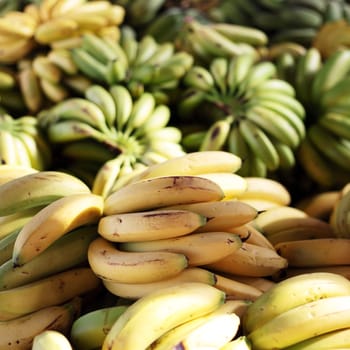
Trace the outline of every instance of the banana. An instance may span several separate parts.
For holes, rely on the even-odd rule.
[[[279,162],[278,154],[273,144],[265,132],[249,119],[244,119],[239,122],[239,129],[247,143],[257,157],[264,161],[267,167],[267,169],[272,171],[278,168]]]
[[[52,107],[48,112],[43,115],[38,123],[44,127],[61,121],[65,121],[74,120],[83,122],[97,129],[108,133],[109,131],[107,124],[105,115],[98,105],[91,101],[83,98],[77,97],[68,98]]]
[[[199,174],[199,176],[209,179],[217,183],[222,189],[225,195],[224,200],[234,199],[239,196],[245,192],[247,188],[247,184],[245,178],[235,173],[224,172],[218,173],[213,173]]]
[[[85,313],[76,318],[72,324],[69,334],[70,341],[76,350],[91,350],[102,347],[102,345],[106,335],[114,323],[127,308],[127,305],[117,305],[108,307],[101,308],[91,311]]]
[[[345,296],[339,296],[329,297],[313,301],[307,303],[288,310],[276,316],[272,319],[250,333],[248,337],[252,343],[253,348],[259,349],[284,348],[305,340],[313,336],[316,336],[347,327],[349,320],[349,307],[350,295]]]
[[[329,219],[335,204],[339,197],[339,191],[335,190],[333,191],[322,191],[319,193],[305,197],[296,203],[296,207],[308,215],[319,219],[328,221]]]
[[[188,265],[187,259],[183,254],[167,252],[130,252],[122,251],[111,242],[101,237],[96,239],[90,244],[88,252],[88,260],[91,267],[95,274],[103,280],[108,280],[125,283],[147,283],[155,281],[159,281],[174,276],[184,270]]]
[[[301,349],[306,350],[323,350],[332,348],[341,349],[345,349],[349,347],[350,341],[350,328],[345,328],[343,329],[339,329],[309,338],[295,344],[286,348],[289,350],[297,350]]]
[[[108,75],[108,65],[105,65],[97,59],[92,55],[80,47],[73,47],[71,50],[72,59],[80,71],[89,78],[99,83],[105,83]]]
[[[13,165],[25,165],[22,163],[18,163],[18,157],[16,149],[16,145],[15,136],[9,131],[5,129],[1,129],[0,132],[0,147],[1,151],[0,155],[2,164]]]
[[[243,242],[241,247],[228,256],[220,260],[204,266],[205,268],[222,273],[255,277],[263,277],[270,276],[280,270],[287,267],[288,263],[288,260],[278,253],[277,250],[256,245],[245,242]]]
[[[34,258],[39,255],[58,239],[70,231],[82,226],[97,223],[103,212],[103,197],[89,193],[87,194],[73,194],[58,199],[47,205],[36,214],[26,223],[25,223],[16,239],[12,257],[14,266],[21,266],[30,261]]]
[[[271,78],[261,83],[257,86],[254,89],[254,93],[258,94],[263,91],[282,93],[286,95],[291,97],[295,97],[296,93],[294,86],[290,84],[285,80],[280,79],[276,78]]]
[[[36,335],[33,340],[32,350],[44,350],[48,348],[52,349],[61,350],[72,350],[72,347],[70,341],[62,332],[54,330],[46,330]]]
[[[346,189],[348,185],[345,185],[342,190],[342,192],[338,195],[333,207],[330,213],[329,221],[331,226],[334,231],[336,237],[343,238],[348,238],[349,236],[348,231],[348,227],[349,223],[347,217],[350,194]]]
[[[234,42],[242,42],[250,44],[254,46],[265,46],[268,42],[268,37],[265,32],[259,29],[246,26],[232,24],[230,23],[224,23],[220,22],[218,23],[214,23],[210,25],[213,28],[218,32],[222,34]]]
[[[108,126],[111,127],[115,124],[116,114],[117,109],[114,100],[112,96],[107,89],[100,85],[93,84],[85,92],[85,97],[90,101],[97,105],[100,108],[104,115]]]
[[[277,282],[272,280],[271,278],[261,277],[244,276],[232,275],[228,275],[229,278],[231,278],[236,281],[239,282],[249,285],[256,288],[262,292],[263,293],[267,291],[274,286]]]
[[[31,349],[33,344],[33,340],[35,336],[47,330],[55,330],[63,333],[64,334],[68,332],[73,322],[81,310],[81,301],[79,298],[75,298],[63,304],[44,307],[38,310],[11,320],[0,322],[0,331],[2,335],[0,342],[0,350],[10,349],[23,350]]]
[[[224,94],[227,92],[227,84],[226,79],[228,71],[228,60],[223,57],[217,57],[212,60],[209,67],[210,72],[212,75],[214,79],[216,85],[220,92]]]
[[[344,113],[340,111],[333,111],[331,110],[327,112],[320,119],[319,123],[322,127],[336,136],[342,138],[349,139],[349,119],[344,110]]]
[[[215,87],[215,82],[214,78],[208,69],[202,66],[196,65],[194,65],[187,71],[183,78],[183,80],[184,84],[188,87],[197,89],[201,91],[208,92],[212,91]]]
[[[150,241],[138,241],[134,242],[130,241],[119,244],[120,249],[129,252],[151,252],[164,251],[178,253],[185,255],[188,261],[188,266],[200,266],[214,262],[223,259],[241,247],[242,242],[240,238],[237,234],[225,232],[216,232],[199,233],[192,233],[184,236]]]
[[[87,1],[85,0],[75,0],[71,1],[63,0],[57,0],[50,10],[50,16],[53,17],[58,17],[63,15],[71,11],[74,11]]]
[[[215,172],[235,172],[241,167],[241,159],[235,155],[225,151],[205,151],[201,152],[192,152],[176,158],[168,160],[164,163],[154,165],[148,168],[135,179],[147,179],[158,176],[181,175],[196,175]]]
[[[202,215],[207,218],[206,222],[203,226],[199,227],[197,231],[201,232],[222,231],[241,226],[254,220],[258,214],[256,209],[238,200],[233,199],[231,200],[206,202],[175,205],[162,208],[165,209],[169,209],[188,210],[196,213]]]
[[[38,78],[46,79],[54,83],[59,83],[61,79],[62,75],[62,71],[54,64],[51,62],[47,56],[39,55],[32,59],[32,68],[34,72]]]
[[[3,64],[14,64],[28,55],[36,46],[36,42],[31,38],[25,39],[27,38],[20,38],[10,42],[6,44],[6,47],[1,50],[0,55],[0,62]],[[13,27],[12,23],[10,27]]]
[[[319,271],[321,272],[303,273],[297,276],[293,276],[277,283],[265,293],[249,307],[245,314],[243,324],[244,331],[247,335],[258,329],[279,315],[285,312],[296,308],[307,303],[321,299],[339,296],[345,296],[349,295],[350,284],[348,279],[336,273]],[[284,297],[288,294],[288,298]]]
[[[26,166],[18,165],[9,165],[1,164],[0,169],[0,185],[1,185],[9,181],[22,176],[38,172],[38,170],[34,168]]]
[[[204,316],[196,318],[177,326],[165,333],[152,343],[150,347],[156,350],[162,350],[179,347],[184,349],[207,348],[219,348],[235,337],[238,332],[240,324],[240,318],[233,312],[231,312],[231,306],[230,302],[227,302],[218,309]]]
[[[74,176],[58,171],[39,171],[32,174],[25,175],[5,183],[0,186],[0,193],[4,199],[0,205],[0,215],[3,216],[16,213],[19,209],[24,210],[49,204],[57,199],[68,195],[77,194],[87,194],[91,193],[89,187],[79,179]]]
[[[21,69],[18,73],[18,82],[20,90],[24,100],[29,112],[34,113],[38,112],[42,106],[43,102],[43,97],[38,78],[34,72],[33,67],[26,67],[28,68]]]
[[[0,264],[2,264],[11,259],[14,245],[15,241],[20,229],[15,229],[0,240]]]
[[[89,267],[76,267],[24,285],[19,287],[0,291],[0,317],[1,321],[11,320],[38,310],[42,308],[61,304],[68,301],[73,298],[94,290],[100,285],[100,281]],[[50,289],[50,293],[46,292]]]
[[[350,167],[348,161],[350,158],[350,148],[348,144],[348,140],[338,137],[330,132],[319,124],[314,124],[308,128],[308,136],[320,153],[321,152],[327,158],[337,166],[346,171],[350,171]],[[320,146],[325,142],[330,146],[326,148]]]
[[[288,266],[293,267],[314,267],[326,265],[345,265],[349,264],[349,257],[347,253],[350,242],[350,239],[344,238],[316,238],[314,239],[305,239],[281,242],[276,244],[275,247],[279,254],[283,257],[288,260]]]
[[[210,126],[205,135],[199,147],[199,151],[215,151],[222,150],[225,146],[230,130],[232,122],[232,117],[226,117],[225,119],[219,120],[215,122]]]
[[[98,231],[101,236],[110,241],[115,242],[126,242],[162,240],[169,238],[173,238],[187,235],[197,229],[204,225],[207,220],[205,216],[186,210],[152,210],[141,212],[108,215],[101,218],[98,224]]]
[[[350,50],[340,50],[331,55],[324,63],[313,80],[311,90],[311,94],[312,100],[317,103],[324,93],[331,88],[342,79],[348,72],[350,68]]]
[[[172,286],[174,286],[186,282],[190,282],[205,283],[211,285],[216,286],[216,276],[213,272],[197,267],[188,267],[173,277],[168,278],[153,282],[147,283],[122,283],[108,280],[104,280],[103,283],[104,287],[111,293],[119,297],[134,300],[139,299],[155,291]]]
[[[263,292],[257,288],[248,284],[244,282],[239,281],[234,278],[230,276],[226,276],[216,273],[215,272],[216,280],[215,287],[225,292],[227,300],[238,300],[253,301],[260,297]],[[246,306],[247,308],[249,304],[247,302]]]
[[[285,185],[278,181],[270,178],[263,178],[247,176],[245,179],[247,183],[247,190],[241,195],[237,197],[238,200],[251,199],[256,199],[269,200],[281,206],[286,206],[290,205],[291,201],[291,195]]]
[[[79,228],[71,231],[54,243],[46,250],[30,261],[21,266],[14,266],[11,258],[0,265],[0,290],[15,288],[48,276],[74,267],[87,262],[87,254],[88,246],[93,239],[97,238],[97,226],[88,226]],[[61,252],[65,252],[64,256]]]
[[[131,183],[110,194],[105,200],[104,209],[104,214],[107,215],[137,211],[142,211],[179,204],[186,204],[199,202],[216,201],[221,200],[224,196],[220,187],[215,183],[210,180],[196,176],[189,176],[184,175],[180,176],[165,176],[146,179]]]
[[[174,286],[164,288],[149,294],[133,303],[116,321],[107,335],[103,344],[102,349],[121,349],[126,350],[146,348],[161,336],[170,330],[181,324],[205,315],[218,309],[224,302],[225,294],[214,287],[204,283],[185,282]],[[156,314],[152,314],[155,309],[160,311]],[[151,314],[152,318],[148,318]]]

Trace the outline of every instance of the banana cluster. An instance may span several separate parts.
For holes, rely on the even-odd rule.
[[[235,1],[225,0],[219,2],[218,6],[212,9],[208,13],[209,17],[217,21],[253,26],[265,32],[269,37],[271,42],[295,42],[308,47],[312,46],[313,41],[324,24],[335,21],[342,20],[350,21],[350,6],[348,2],[343,0],[285,0],[281,1],[267,0],[239,0]]]
[[[264,282],[267,276],[271,276],[287,266],[287,261],[279,255],[262,233],[251,225],[259,212],[256,208],[238,199],[248,189],[243,177],[235,174],[241,164],[240,159],[231,153],[219,151],[189,153],[148,167],[124,186],[108,195],[105,199],[103,217],[99,220],[98,231],[100,236],[90,244],[88,252],[89,264],[108,291],[119,297],[133,300],[141,298],[155,291],[184,282],[199,282],[213,286],[225,292],[230,298],[237,299],[255,300],[262,292],[263,287],[253,286],[256,281]],[[232,276],[242,276],[241,281]],[[266,281],[265,287],[271,285]]]
[[[34,171],[25,173],[23,169],[17,169],[17,176],[11,177],[4,167],[0,171],[4,176],[0,188],[0,192],[4,199],[1,203],[0,216],[1,238],[0,271],[0,329],[1,335],[0,348],[30,349],[35,336],[49,329],[68,334],[74,321],[82,311],[84,299],[88,294],[95,293],[101,285],[100,281],[88,265],[87,253],[89,244],[98,236],[97,224],[103,212],[104,201],[102,197],[92,194],[88,186],[78,178],[63,172],[53,171]]]
[[[37,118],[33,116],[26,115],[16,118],[4,112],[0,115],[0,154],[1,164],[11,167],[26,167],[38,170],[45,170],[51,165],[52,159],[51,149],[43,134],[39,130]]]
[[[128,176],[132,174],[134,170],[139,171],[150,164],[157,163],[173,157],[183,155],[184,151],[180,143],[182,135],[177,127],[168,125],[171,115],[170,109],[167,105],[157,103],[156,98],[149,92],[144,92],[137,98],[133,98],[130,91],[122,85],[113,85],[109,88],[93,84],[85,92],[83,97],[74,97],[68,98],[41,112],[38,116],[38,123],[51,144],[56,146],[57,151],[61,153],[62,167],[81,177],[91,185],[95,194],[107,195],[114,188],[120,187]]]
[[[349,298],[350,284],[348,279],[335,273],[323,272],[313,272],[290,277],[276,284],[248,307],[243,318],[243,325],[244,333],[250,341],[253,349],[261,350],[268,349],[286,349],[290,350],[305,349],[324,349],[349,348]]]
[[[183,144],[186,150],[216,150],[221,149],[229,151],[238,156],[244,161],[239,171],[239,175],[265,177],[274,172],[294,168],[296,161],[296,151],[305,136],[305,109],[296,97],[294,87],[287,82],[277,77],[277,67],[272,61],[259,59],[256,54],[241,54],[231,58],[218,57],[213,59],[208,67],[201,65],[195,65],[188,71],[183,80],[186,89],[178,104],[178,114],[184,123],[198,125],[199,131],[184,130]]]
[[[315,47],[307,49],[304,53],[297,55],[287,52],[282,53],[277,57],[278,75],[294,86],[298,100],[302,103],[306,111],[305,125],[307,130],[305,139],[301,142],[298,152],[298,162],[304,169],[311,179],[321,187],[331,189],[338,189],[345,185],[350,179],[349,166],[350,147],[349,138],[349,109],[347,105],[350,59],[350,51],[346,48],[336,51],[327,58],[323,58],[319,50]]]
[[[10,11],[4,14],[0,19],[0,40],[3,48],[0,54],[0,62],[4,64],[15,64],[19,60],[27,56],[40,46],[45,47],[69,47],[77,45],[80,41],[81,35],[86,32],[92,32],[99,35],[119,38],[119,26],[124,20],[125,11],[123,7],[107,1],[65,0],[44,0],[38,4],[32,3],[27,5],[20,11]]]
[[[170,42],[158,43],[155,38],[149,35],[144,36],[140,39],[137,39],[137,35],[134,29],[124,25],[121,29],[121,36],[120,40],[113,40],[102,38],[93,33],[83,35],[81,45],[71,49],[71,55],[73,60],[80,72],[97,83],[110,85],[119,84],[126,85],[134,97],[139,97],[143,92],[147,91],[153,93],[160,100],[164,102],[169,102],[170,96],[172,91],[176,90],[182,77],[192,65],[193,61],[192,55],[184,51],[176,50],[174,43]]]

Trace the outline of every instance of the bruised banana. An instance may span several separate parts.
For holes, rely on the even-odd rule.
[[[73,194],[58,199],[46,206],[36,214],[24,225],[16,239],[13,251],[12,261],[15,266],[20,266],[31,260],[42,252],[58,239],[70,231],[77,228],[85,225],[97,223],[102,215],[104,202],[102,197],[89,193],[85,194]]]
[[[90,244],[88,251],[88,261],[94,273],[103,280],[107,280],[125,283],[145,283],[162,280],[176,275],[182,271],[188,266],[188,262],[186,256],[180,253],[164,252],[130,252],[122,251],[111,242],[101,237],[99,237]]]
[[[0,186],[0,195],[3,199],[0,204],[0,214],[1,216],[13,214],[20,210],[30,209],[31,208],[48,204],[59,198],[73,194],[84,193],[86,194],[91,193],[90,188],[82,181],[76,177],[60,171],[40,171],[35,173],[22,176],[5,183]]]
[[[98,231],[102,237],[110,241],[117,242],[126,242],[163,240],[169,238],[184,236],[205,225],[207,220],[205,216],[196,213],[188,210],[170,210],[152,210],[140,212],[123,213],[104,216],[99,220],[98,227]]]
[[[209,201],[217,201],[222,199],[224,195],[220,187],[215,183],[210,180],[196,176],[183,175],[177,176],[172,175],[146,179],[131,183],[110,194],[105,200],[104,209],[104,215],[148,210],[178,204],[184,204]]]
[[[216,310],[224,303],[225,295],[223,292],[214,287],[204,283],[187,282],[158,290],[134,302],[116,321],[107,335],[103,344],[102,350],[126,350],[145,349],[166,332],[185,322],[198,318]],[[157,313],[152,312],[156,309]]]

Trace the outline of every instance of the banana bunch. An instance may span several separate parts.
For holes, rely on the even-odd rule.
[[[189,52],[195,57],[197,61],[207,63],[211,62],[214,58],[221,57],[229,58],[244,54],[254,54],[267,45],[269,40],[268,36],[262,31],[247,25],[245,26],[236,24],[232,24],[224,22],[210,22],[206,23],[197,18],[192,18],[189,16],[184,19],[183,28],[175,39],[177,47],[181,48]]]
[[[183,82],[186,88],[178,104],[177,113],[184,124],[201,124],[200,130],[195,131],[183,132],[183,144],[185,149],[206,150],[216,150],[221,149],[229,151],[238,156],[244,161],[238,173],[243,176],[266,177],[273,173],[293,169],[296,163],[296,151],[305,135],[305,127],[304,123],[305,113],[304,107],[295,96],[295,91],[292,85],[282,79],[277,78],[277,68],[273,62],[266,60],[260,60],[256,55],[248,54],[241,54],[231,58],[218,57],[213,59],[208,67],[201,65],[195,65],[184,75]]]
[[[246,185],[243,178],[235,174],[241,164],[240,159],[231,153],[222,151],[208,151],[191,153],[149,166],[121,188],[109,194],[105,199],[103,217],[99,220],[98,231],[100,236],[90,244],[88,252],[89,265],[110,293],[122,298],[137,300],[155,291],[184,282],[199,282],[214,286],[223,291],[232,299],[254,300],[263,293],[263,288],[268,288],[265,283],[254,284],[286,267],[287,261],[278,255],[271,243],[266,239],[262,233],[250,225],[259,212],[253,207],[236,198],[245,191]],[[246,281],[237,279],[230,275],[252,277]]]
[[[103,341],[101,349],[149,349],[190,348],[200,347],[205,348],[220,348],[237,336],[241,321],[240,315],[247,308],[247,302],[240,300],[225,300],[225,293],[214,287],[201,282],[184,282],[179,284],[159,289],[133,302],[113,323]],[[157,309],[159,311],[155,314],[151,311]]]
[[[350,18],[350,4],[344,0],[284,0],[280,1],[268,0],[238,0],[233,2],[229,0],[219,1],[220,4],[209,12],[209,17],[217,21],[221,21],[243,25],[249,25],[257,28],[265,32],[269,37],[271,42],[296,42],[308,47],[312,46],[313,41],[324,24],[340,20],[344,20],[348,21]]]
[[[153,93],[160,101],[167,102],[171,97],[171,93],[176,90],[182,77],[192,65],[193,61],[192,55],[186,52],[180,50],[176,50],[174,43],[170,42],[159,43],[151,35],[146,35],[138,40],[137,34],[133,28],[124,25],[121,29],[121,36],[120,40],[113,40],[101,37],[93,33],[85,33],[82,37],[81,45],[71,49],[71,53],[72,59],[79,71],[94,82],[109,86],[119,84],[126,86],[132,93],[133,97],[139,97],[142,93],[147,91]]]
[[[55,47],[66,48],[78,45],[80,43],[82,34],[88,32],[92,32],[102,36],[118,39],[120,34],[118,26],[122,23],[124,19],[125,11],[123,7],[107,1],[65,0],[43,0],[39,4],[33,3],[29,3],[20,11],[10,11],[4,14],[0,19],[0,40],[3,48],[0,54],[0,62],[6,64],[15,64],[19,60],[28,56],[40,47]]]
[[[87,185],[76,177],[58,171],[28,171],[26,175],[18,167],[17,176],[10,177],[7,170],[8,179],[3,181],[0,186],[0,191],[4,198],[1,204],[0,214],[1,230],[0,244],[1,248],[0,265],[0,316],[1,337],[0,348],[5,349],[10,344],[19,349],[31,349],[33,338],[46,329],[69,332],[73,322],[80,313],[84,299],[88,294],[96,291],[101,285],[100,281],[88,265],[87,253],[89,245],[98,236],[97,224],[103,212],[103,198],[93,194]]]
[[[324,349],[349,348],[349,293],[350,284],[348,279],[335,273],[323,272],[315,272],[313,273],[306,273],[291,277],[279,282],[250,305],[248,307],[243,317],[243,332],[251,343],[253,349],[261,350],[266,349]]]
[[[124,179],[132,174],[134,170],[140,171],[149,164],[157,163],[185,153],[180,145],[181,133],[177,127],[168,125],[171,114],[170,108],[165,104],[158,104],[153,94],[146,92],[142,93],[138,98],[133,98],[130,91],[122,85],[113,85],[109,88],[94,84],[85,91],[84,97],[72,97],[64,100],[47,109],[40,112],[38,116],[38,123],[51,144],[56,146],[56,150],[61,154],[62,168],[81,176],[92,186],[95,194],[107,195],[112,189],[122,186]]]
[[[350,66],[350,51],[346,48],[335,52],[327,58],[323,58],[319,50],[313,47],[290,60],[285,57],[291,58],[290,54],[286,53],[279,56],[280,65],[279,65],[282,76],[286,76],[285,71],[289,70],[289,82],[295,89],[297,98],[303,105],[306,112],[305,122],[306,126],[306,135],[299,148],[297,154],[298,162],[312,180],[324,190],[329,189],[339,189],[350,180],[349,166],[349,127],[348,123],[349,117],[347,103]]]
[[[39,129],[37,118],[29,115],[25,115],[16,118],[4,111],[0,116],[0,156],[2,165],[13,166],[19,166],[33,168],[39,170],[46,170],[51,164],[52,159],[51,148],[44,136]]]

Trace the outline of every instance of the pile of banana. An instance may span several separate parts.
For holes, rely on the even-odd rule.
[[[180,129],[174,126],[170,126],[171,111],[167,104],[158,103],[154,95],[149,92],[143,92],[139,97],[134,98],[129,90],[123,85],[113,85],[107,88],[101,85],[92,84],[85,92],[83,97],[74,97],[68,98],[47,109],[42,110],[37,118],[39,128],[49,141],[50,144],[55,146],[55,151],[62,168],[81,178],[91,186],[93,193],[105,196],[123,185],[127,178],[135,172],[141,171],[148,165],[158,163],[185,153],[180,143],[182,135]]]
[[[350,49],[338,50],[325,59],[316,47],[307,49],[304,53],[294,55],[290,52],[284,52],[277,56],[278,76],[282,79],[288,81],[295,89],[297,98],[305,108],[305,118],[306,134],[300,145],[297,154],[298,162],[315,182],[324,188],[335,188],[339,189],[349,181],[350,140],[349,127],[348,89],[349,85]]]
[[[278,78],[276,65],[272,61],[261,60],[255,55],[246,53],[231,58],[217,57],[212,60],[207,68],[201,65],[194,65],[186,74],[183,80],[186,88],[177,106],[179,116],[185,125],[190,124],[198,125],[199,130],[193,131],[184,131],[183,143],[186,150],[227,150],[244,160],[239,174],[243,176],[251,176],[266,177],[271,173],[281,169],[286,170],[293,168],[296,162],[295,153],[305,136],[305,109],[296,97],[294,87],[284,80]]]

